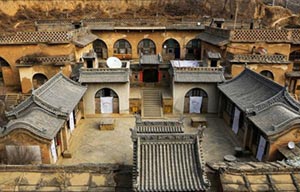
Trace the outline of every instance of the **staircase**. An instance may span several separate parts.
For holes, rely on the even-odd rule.
[[[162,116],[162,107],[161,109],[162,103],[161,96],[161,92],[160,90],[152,89],[143,89],[142,92],[142,117],[147,118],[161,118]]]

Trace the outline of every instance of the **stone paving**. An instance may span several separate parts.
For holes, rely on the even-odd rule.
[[[81,120],[78,126],[73,133],[69,151],[72,153],[72,158],[61,158],[58,162],[58,164],[67,164],[90,163],[113,163],[131,165],[132,163],[132,148],[131,133],[129,129],[134,127],[135,119],[132,115],[125,116],[115,116],[115,129],[110,131],[108,130],[99,130],[99,123],[101,118],[89,118]],[[234,154],[234,147],[238,145],[228,132],[230,129],[225,127],[224,121],[215,115],[207,115],[208,126],[204,133],[203,146],[205,161],[207,162],[211,162],[223,160],[224,156],[230,154]],[[186,133],[196,132],[197,128],[192,128],[190,124],[192,115],[186,115],[184,120],[185,130]],[[177,117],[168,117],[173,119]],[[106,116],[102,118],[108,118]]]
[[[58,162],[58,164],[67,164],[90,163],[107,163],[128,164],[132,164],[132,144],[130,136],[131,134],[129,128],[134,128],[135,118],[131,117],[124,117],[120,118],[115,118],[115,130],[99,130],[99,123],[102,118],[89,118],[81,120],[78,126],[73,133],[71,142],[70,147],[70,151],[72,155],[72,158],[61,158]]]

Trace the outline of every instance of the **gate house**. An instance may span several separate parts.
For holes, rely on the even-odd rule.
[[[231,127],[233,132],[235,133],[243,147],[250,150],[255,155],[258,160],[274,160],[279,159],[278,147],[287,146],[289,141],[299,142],[300,140],[299,134],[300,130],[300,112],[299,114],[300,104],[290,96],[286,89],[286,88],[267,78],[247,68],[243,72],[235,78],[220,85],[218,87],[221,93],[220,97],[220,114]]]

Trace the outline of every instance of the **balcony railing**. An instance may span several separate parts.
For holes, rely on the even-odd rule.
[[[206,32],[214,35],[228,39],[233,42],[277,42],[296,43],[300,43],[300,29],[283,29],[279,30],[273,29],[236,29],[232,30],[228,29],[224,29],[213,27],[208,27],[208,25],[205,29]]]
[[[177,82],[182,82],[186,83],[190,82],[197,83],[203,82],[210,83],[224,82],[224,78],[223,73],[224,75],[223,67],[177,67],[173,68],[174,81]]]
[[[292,43],[299,42],[300,40],[300,31],[299,29],[281,30],[259,29],[241,29],[237,30],[231,30],[230,35],[230,41],[245,42],[255,42],[259,41],[268,42],[288,42]]]
[[[72,55],[57,55],[55,56],[25,56],[21,58],[17,61],[17,65],[22,65],[29,66],[39,64],[44,64],[42,65],[50,64],[59,65],[63,65],[67,63],[72,63],[70,62],[74,61],[74,56]]]
[[[80,72],[79,82],[86,83],[118,83],[116,82],[122,83],[129,82],[129,69],[127,68],[82,68],[81,67]]]
[[[268,55],[250,54],[236,54],[238,55],[233,55],[233,60],[232,58],[231,62],[247,62],[251,63],[252,62],[269,63],[288,63],[287,56],[283,55]]]
[[[223,71],[223,68],[221,67],[175,67],[174,69],[174,73],[175,71],[178,72],[198,72],[200,71],[205,72],[205,71],[209,72],[216,71],[221,71],[219,72]]]

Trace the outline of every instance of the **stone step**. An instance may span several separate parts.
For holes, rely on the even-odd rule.
[[[160,117],[162,116],[161,107],[161,92],[157,90],[153,89],[144,89],[143,92],[143,98],[142,115],[144,117]]]

